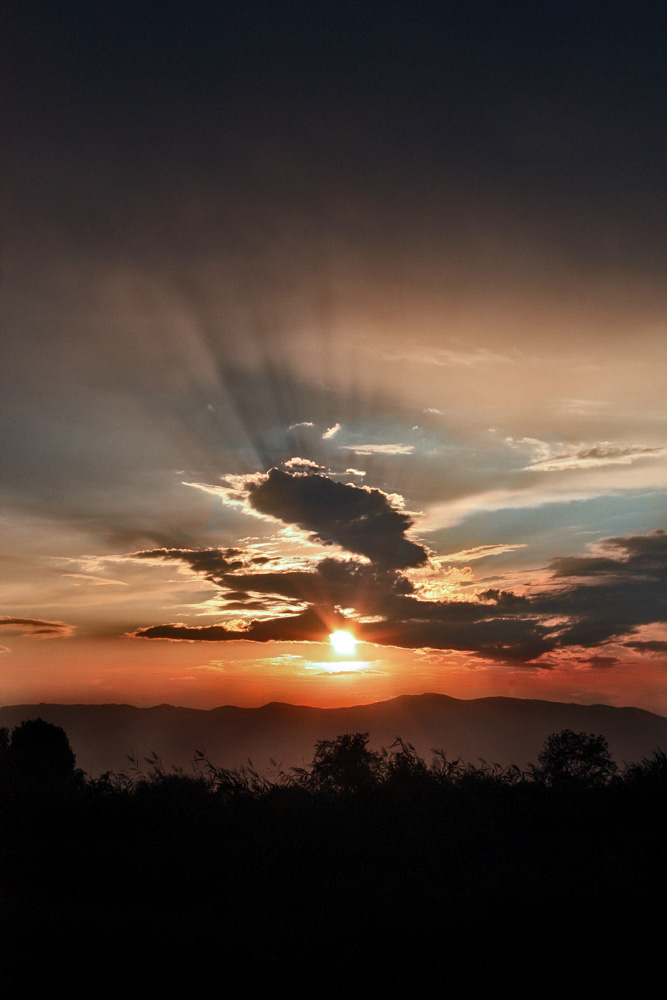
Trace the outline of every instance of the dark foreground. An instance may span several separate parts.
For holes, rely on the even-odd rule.
[[[643,995],[662,961],[664,905],[667,894],[667,757],[659,751],[619,773],[598,756],[596,768],[544,758],[529,772],[451,762],[436,756],[430,766],[400,742],[384,758],[368,750],[363,733],[318,743],[311,768],[268,780],[253,773],[221,770],[201,759],[192,775],[166,773],[155,760],[140,773],[87,780],[66,754],[13,752],[6,738],[0,770],[2,979],[5,986],[39,997],[61,983],[70,996],[147,986],[168,996],[209,991],[212,976],[218,992],[285,987],[319,992],[414,989],[474,996],[483,988],[510,995],[632,987],[633,995]]]

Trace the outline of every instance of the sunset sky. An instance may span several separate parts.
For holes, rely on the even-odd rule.
[[[641,706],[667,715],[667,456],[666,105],[665,16],[659,4],[560,3],[51,2],[27,0],[2,12],[0,90],[4,124],[0,268],[0,703],[65,702],[255,706],[274,700],[323,706],[348,705],[430,690],[465,698],[500,695]],[[336,654],[327,636],[339,628],[358,639],[354,654]]]

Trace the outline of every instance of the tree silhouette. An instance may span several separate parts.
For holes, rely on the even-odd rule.
[[[18,785],[41,791],[61,789],[74,781],[78,773],[75,767],[76,761],[67,736],[62,728],[38,718],[24,721],[12,731],[11,738],[4,754],[5,767],[9,777]]]
[[[587,734],[566,729],[548,736],[538,758],[539,766],[531,765],[533,777],[550,785],[554,785],[567,782],[576,782],[589,785],[605,784],[617,773],[618,769],[611,756],[607,741],[603,735]]]
[[[332,740],[321,740],[316,743],[311,772],[311,781],[317,788],[335,791],[358,791],[371,786],[379,780],[383,771],[384,759],[383,755],[368,748],[369,734],[365,733],[342,734]]]

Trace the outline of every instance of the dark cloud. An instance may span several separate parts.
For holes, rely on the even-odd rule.
[[[507,608],[516,608],[526,606],[530,604],[529,600],[524,596],[517,595],[510,591],[502,590],[491,588],[479,594],[479,599],[492,602],[499,606]]]
[[[196,549],[158,548],[160,549],[144,550],[132,554],[133,558],[148,559],[156,559],[172,562],[183,562],[190,566],[192,570],[200,574],[206,579],[221,586],[223,578],[227,573],[243,568],[245,563],[237,557],[242,554],[242,550],[237,548],[219,549]]]
[[[25,635],[40,638],[66,638],[73,634],[74,627],[66,623],[58,621],[48,621],[40,619],[0,616],[0,629],[7,628],[19,630]]]
[[[472,651],[489,658],[526,662],[554,649],[555,642],[533,612],[529,601],[508,591],[486,591],[482,601],[420,601],[411,582],[402,571],[381,568],[354,560],[325,559],[311,573],[234,574],[224,582],[240,581],[248,592],[271,593],[339,609],[353,609],[357,616],[380,618],[377,622],[349,622],[358,638],[371,642],[408,648],[428,647]]]
[[[448,614],[447,620],[438,621],[433,617],[366,623],[360,623],[346,617],[328,606],[310,607],[298,615],[251,621],[247,629],[235,629],[220,625],[193,627],[174,623],[137,629],[131,636],[135,638],[220,642],[239,640],[258,642],[281,641],[326,641],[330,632],[337,628],[351,628],[358,639],[369,642],[406,648],[432,648],[472,652],[483,658],[521,664],[529,663],[555,647],[555,641],[549,638],[547,628],[532,620],[498,618],[494,620],[483,617],[484,606],[476,605],[476,618],[467,608],[458,618],[452,605],[444,605],[441,610]]]
[[[361,614],[381,614],[389,612],[389,606],[399,598],[407,596],[414,592],[414,586],[404,574],[397,570],[370,565],[354,560],[325,559],[318,564],[318,572],[324,582],[330,598],[335,604],[345,607],[353,607]]]
[[[309,603],[322,604],[344,608],[354,608],[357,613],[363,615],[388,614],[391,610],[390,606],[398,597],[411,594],[414,590],[413,585],[404,574],[398,571],[379,567],[353,559],[341,560],[328,558],[321,561],[314,571],[291,571],[260,573],[236,573],[223,576],[221,583],[234,588],[241,588],[247,593],[273,594]]]
[[[486,591],[483,601],[457,601],[443,602],[419,600],[415,594],[415,587],[403,572],[352,559],[340,560],[330,558],[321,561],[315,571],[259,572],[237,572],[219,575],[215,583],[232,588],[223,595],[234,599],[225,605],[227,610],[252,612],[264,606],[255,595],[275,595],[309,604],[308,608],[299,614],[250,622],[247,629],[232,629],[222,625],[194,627],[172,624],[139,629],[134,637],[197,641],[323,641],[334,627],[351,627],[359,639],[375,643],[411,648],[431,647],[475,652],[483,657],[525,663],[554,648],[547,629],[532,617],[525,618],[514,613],[515,609],[525,612],[530,606],[528,601],[507,591]],[[339,609],[353,609],[355,615],[381,619],[364,623],[344,616]],[[210,553],[205,553],[198,568],[210,570]],[[187,561],[192,566],[192,552],[187,552]]]
[[[632,632],[642,625],[667,622],[667,533],[658,530],[649,534],[607,539],[604,544],[610,555],[557,559],[552,564],[554,580],[571,579],[577,581],[556,591],[539,595],[533,599],[533,606],[544,613],[563,617],[565,624],[553,628],[560,645],[597,646]]]
[[[337,482],[318,474],[307,475],[287,473],[274,468],[258,482],[247,482],[249,504],[259,513],[268,515],[311,532],[314,537],[325,544],[337,544],[351,552],[365,556],[378,565],[400,567],[416,566],[427,562],[428,555],[425,548],[407,539],[404,534],[413,526],[412,518],[392,505],[388,495],[377,489],[370,489]]]
[[[467,652],[484,659],[520,664],[532,662],[555,648],[556,640],[550,637],[548,628],[535,619],[484,617],[484,606],[477,605],[474,612],[469,607],[458,618],[453,603],[442,605],[442,619],[438,620],[435,616],[416,617],[409,619],[363,625],[355,629],[356,634],[370,642],[407,648],[429,648]],[[419,616],[419,609],[415,608],[415,614]]]
[[[601,556],[557,558],[550,565],[555,577],[591,576],[605,574],[629,576],[636,577],[647,573],[651,576],[656,573],[664,575],[667,565],[667,532],[659,529],[649,534],[626,537],[614,537],[604,540],[604,547],[610,551],[610,556]]]
[[[222,582],[227,586],[240,588],[247,592],[266,594],[278,594],[284,597],[312,602],[316,602],[324,597],[324,591],[318,574],[314,572],[300,571],[290,571],[292,572],[244,573],[224,576]]]
[[[222,625],[202,626],[193,627],[180,624],[166,624],[141,628],[130,634],[131,638],[163,639],[187,641],[224,641],[248,639],[246,631],[229,629]]]
[[[242,640],[262,643],[271,641],[324,642],[331,631],[349,625],[345,618],[328,607],[318,607],[314,606],[307,609],[300,614],[265,620],[252,620],[244,630],[228,628],[222,625],[192,627],[179,624],[168,624],[137,629],[131,636],[135,638],[160,639],[194,641],[212,641],[216,642]]]
[[[644,559],[653,561],[654,567],[664,569],[667,558],[667,531],[658,529],[653,532],[647,534],[632,536],[627,538],[617,537],[608,539],[605,544],[625,552],[631,559]]]
[[[633,649],[643,654],[654,655],[658,655],[667,654],[667,641],[657,640],[638,641],[624,642],[625,646]]]
[[[485,590],[473,601],[420,601],[414,594],[385,591],[375,603],[375,611],[386,615],[383,623],[363,626],[363,635],[369,639],[401,646],[462,649],[487,658],[528,663],[555,649],[577,646],[596,648],[631,633],[641,626],[667,622],[667,534],[661,530],[645,535],[609,539],[604,545],[609,555],[561,559],[554,561],[552,579],[558,585],[570,578],[573,582],[526,597],[495,589]],[[595,656],[590,661],[593,666],[611,666],[614,658]],[[653,644],[635,648],[660,651],[660,647]]]
[[[262,568],[271,561],[266,557],[251,556],[237,548],[196,550],[192,549],[162,548],[132,553],[133,558],[150,559],[185,564],[204,578],[223,590],[221,597],[226,601],[237,601],[236,608],[256,608],[264,606],[256,601],[257,595],[276,595],[303,603],[353,608],[360,614],[384,614],[388,612],[388,602],[412,593],[415,587],[402,572],[356,559],[323,559],[314,570],[280,570],[266,571]]]
[[[618,661],[618,657],[599,655],[595,655],[588,658],[587,663],[588,666],[595,669],[607,669],[613,667]]]
[[[551,562],[552,574],[554,578],[565,577],[584,577],[614,574],[619,570],[619,561],[609,557],[559,557]]]
[[[168,625],[142,629],[133,634],[141,637],[218,641],[321,641],[337,623],[346,623],[362,641],[408,648],[429,648],[467,652],[484,659],[517,664],[530,664],[559,649],[579,647],[594,649],[633,634],[640,626],[667,621],[667,534],[660,530],[647,535],[607,539],[603,555],[557,559],[552,565],[552,586],[529,597],[491,587],[472,600],[423,600],[405,572],[378,559],[370,564],[357,559],[323,559],[313,571],[253,572],[251,562],[235,558],[240,550],[212,551],[158,550],[146,556],[182,559],[226,591],[228,610],[252,612],[278,597],[308,606],[299,614],[250,622],[247,630],[232,630],[222,626],[196,627]],[[267,489],[253,495],[263,512],[279,512],[313,531],[331,486],[339,485],[318,477],[291,477],[279,472],[261,481]],[[396,514],[380,491],[372,491],[370,520],[373,546],[383,537],[398,537],[390,515]],[[344,535],[342,512],[348,506],[363,519],[365,508],[355,494],[368,492],[351,487],[334,495],[340,507],[327,524],[328,537]],[[667,643],[638,641],[625,644],[641,652],[667,652]],[[599,669],[613,666],[617,659],[603,653],[590,655],[588,665]],[[314,495],[302,485],[314,481]],[[550,668],[552,661],[538,663]]]

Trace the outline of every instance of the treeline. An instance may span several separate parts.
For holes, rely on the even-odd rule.
[[[0,912],[8,975],[42,989],[54,972],[95,962],[109,977],[142,973],[171,987],[179,981],[191,991],[199,971],[211,964],[265,981],[289,974],[290,980],[326,971],[331,980],[354,972],[394,986],[436,969],[439,985],[488,984],[557,953],[576,955],[591,987],[599,988],[612,936],[622,927],[623,954],[648,947],[667,888],[667,756],[661,751],[619,770],[602,736],[566,731],[549,736],[536,762],[525,769],[453,760],[437,751],[428,763],[400,738],[382,753],[369,748],[368,734],[354,733],[316,743],[310,767],[262,775],[253,768],[221,769],[198,752],[191,773],[165,768],[157,757],[130,762],[125,773],[90,778],[78,770],[64,731],[35,719],[0,736]],[[624,975],[616,960],[614,983]]]
[[[84,795],[143,795],[150,787],[167,786],[175,792],[189,787],[210,793],[219,799],[264,797],[289,788],[314,795],[362,795],[381,788],[405,793],[476,787],[541,786],[572,793],[586,789],[630,787],[663,788],[667,782],[667,754],[659,748],[639,762],[625,764],[621,770],[613,760],[605,736],[565,730],[549,735],[536,761],[523,769],[514,764],[505,766],[480,760],[475,764],[456,758],[449,759],[443,750],[434,750],[429,764],[417,753],[413,745],[398,737],[390,747],[377,752],[369,747],[369,733],[354,733],[316,742],[311,767],[283,769],[272,759],[270,773],[257,771],[252,764],[237,768],[218,768],[203,751],[195,751],[190,774],[178,767],[166,768],[156,753],[141,761],[128,755],[128,768],[121,773],[108,772],[94,779],[77,768],[68,737],[62,728],[38,719],[23,722],[13,730],[0,729],[0,787],[5,807],[16,797],[20,800],[72,794],[75,790]]]

